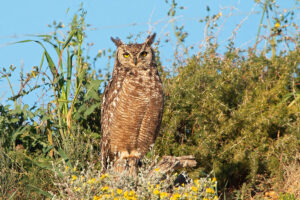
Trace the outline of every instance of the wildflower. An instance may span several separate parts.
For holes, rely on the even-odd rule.
[[[171,200],[176,200],[181,197],[181,195],[177,193],[175,193],[175,195],[174,193],[170,199]]]
[[[35,79],[36,76],[35,71],[31,70],[31,73]]]
[[[93,200],[99,200],[102,199],[98,196],[95,196],[94,195]]]
[[[69,167],[67,166],[65,166],[65,171],[68,172]]]
[[[77,169],[75,166],[73,169],[74,173]]]
[[[198,192],[198,188],[194,186],[192,186],[191,189],[193,192]]]
[[[159,172],[160,170],[161,169],[158,168],[154,169],[156,172]]]
[[[161,200],[162,199],[168,197],[168,194],[165,192],[161,192],[160,195]]]
[[[74,190],[77,192],[81,190],[81,187],[74,187]]]
[[[275,28],[279,28],[280,27],[280,23],[278,22],[275,23]]]
[[[101,190],[106,191],[110,188],[107,186],[105,186],[101,188]]]
[[[109,177],[108,176],[107,174],[102,174],[100,178],[100,180],[103,180],[105,177]]]
[[[77,176],[76,175],[72,175],[72,179],[74,182],[77,178]]]
[[[213,183],[217,181],[218,180],[214,177],[212,180]]]
[[[94,184],[96,181],[96,179],[94,178],[91,179],[86,182],[89,184]]]
[[[117,189],[117,192],[119,195],[123,193],[123,190],[121,189]]]
[[[199,183],[199,179],[195,179],[194,182],[194,183],[198,188],[200,184]]]
[[[158,195],[160,194],[160,191],[158,189],[154,189],[153,192],[153,194]]]
[[[222,12],[220,12],[217,14],[221,17],[222,16]]]
[[[212,193],[212,194],[216,192],[211,188],[207,188],[206,191],[208,193]]]
[[[129,193],[129,196],[134,196],[135,195],[135,191],[131,190]]]
[[[215,195],[213,200],[218,200],[219,199],[218,196]]]

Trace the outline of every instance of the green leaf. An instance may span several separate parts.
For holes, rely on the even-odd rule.
[[[30,184],[26,186],[30,188],[29,189],[45,196],[45,197],[52,198],[52,195],[49,193],[33,185]]]
[[[76,33],[78,31],[72,30],[69,34],[69,35],[62,48],[63,49],[65,49],[68,45],[73,37]]]
[[[15,44],[20,43],[35,42],[39,44],[44,50],[45,55],[49,66],[51,72],[53,76],[53,80],[56,76],[56,68],[54,63],[51,57],[45,47],[40,41],[34,40],[23,40],[21,41],[15,42]],[[53,45],[52,42],[51,44]]]
[[[84,116],[85,117],[86,117],[92,113],[99,105],[97,104],[95,104],[91,106],[85,111]]]
[[[69,167],[72,168],[72,166],[70,162],[70,160],[63,150],[60,148],[58,150],[59,155],[64,159],[64,160]]]

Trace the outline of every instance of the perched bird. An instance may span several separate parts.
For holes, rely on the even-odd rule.
[[[113,168],[120,172],[126,170],[132,175],[136,175],[138,162],[146,153],[154,142],[159,132],[163,110],[163,89],[162,84],[155,61],[154,51],[151,47],[156,35],[155,33],[147,37],[144,43],[140,44],[125,44],[118,38],[111,38],[117,48],[115,56],[115,63],[111,79],[105,89],[102,102],[101,113],[101,127],[102,131],[101,148],[101,157],[103,170],[107,169],[109,162],[113,162]]]

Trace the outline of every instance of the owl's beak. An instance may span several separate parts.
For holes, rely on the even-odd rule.
[[[135,57],[132,59],[134,60],[134,64],[137,65],[137,58]]]

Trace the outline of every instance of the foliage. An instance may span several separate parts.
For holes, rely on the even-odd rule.
[[[160,61],[159,51],[155,48],[159,70],[164,84],[165,104],[161,133],[156,142],[155,149],[161,155],[194,155],[198,162],[197,168],[188,170],[189,176],[196,180],[192,183],[176,187],[172,184],[176,177],[174,173],[166,177],[158,172],[153,179],[146,176],[150,163],[155,162],[154,153],[150,152],[144,160],[138,176],[138,182],[127,177],[113,174],[105,175],[100,173],[99,146],[101,135],[100,119],[101,91],[102,87],[110,76],[109,67],[105,76],[91,68],[93,63],[104,55],[110,60],[114,52],[101,50],[94,59],[84,55],[87,50],[84,41],[86,34],[85,11],[81,8],[68,27],[56,22],[48,26],[55,30],[50,34],[38,36],[34,39],[18,41],[25,46],[28,42],[38,44],[43,50],[40,64],[27,73],[20,73],[20,89],[17,93],[9,81],[15,70],[14,65],[0,70],[1,78],[8,82],[12,93],[10,100],[13,105],[0,105],[0,199],[36,199],[49,198],[60,199],[77,198],[92,199],[111,198],[113,194],[120,199],[144,197],[155,199],[183,199],[194,196],[199,199],[227,198],[246,199],[256,194],[258,198],[275,196],[280,199],[299,199],[299,189],[295,174],[299,174],[300,136],[300,101],[299,36],[288,35],[288,22],[297,27],[293,20],[293,13],[289,12],[272,19],[271,14],[276,8],[275,1],[267,0],[261,3],[263,10],[256,42],[253,47],[246,50],[236,49],[232,38],[228,43],[227,51],[218,54],[218,43],[214,32],[222,13],[206,17],[202,22],[206,23],[206,45],[203,51],[190,56],[191,50],[183,45],[188,34],[182,26],[177,24],[174,18],[177,10],[184,8],[172,0],[168,14],[176,39],[176,46],[173,63],[173,73],[169,73]],[[264,48],[259,54],[257,45],[261,42],[260,29],[265,16],[267,16],[269,35]],[[39,91],[46,100],[44,104],[35,102],[30,106],[23,103],[21,99],[34,93]],[[288,46],[289,51],[280,51],[280,42]],[[218,179],[218,187],[215,180],[205,175],[213,173]]]
[[[165,81],[166,101],[161,132],[163,133],[156,146],[161,155],[168,154],[177,156],[191,154],[195,155],[199,164],[197,172],[192,172],[198,174],[214,170],[222,186],[238,186],[246,181],[251,185],[255,186],[259,174],[280,177],[283,172],[282,168],[283,164],[290,162],[299,150],[300,121],[299,114],[300,109],[298,98],[300,88],[298,83],[300,75],[299,66],[300,55],[298,49],[269,60],[265,55],[256,56],[249,52],[248,59],[236,52],[227,52],[223,58],[216,57],[213,51],[205,53],[191,59],[187,65],[180,68],[177,76]]]
[[[143,166],[140,170],[136,178],[128,176],[124,173],[110,172],[106,174],[101,173],[91,165],[86,169],[79,171],[75,166],[72,170],[66,165],[54,166],[56,172],[55,174],[57,179],[54,182],[60,189],[53,191],[53,199],[92,199],[96,200],[101,199],[132,199],[130,200],[139,199],[169,199],[173,200],[188,199],[211,199],[218,200],[217,187],[217,183],[216,179],[207,177],[199,179],[190,180],[190,184],[175,185],[173,184],[177,176],[176,174],[170,175],[161,174],[158,168],[154,170],[154,174],[148,176],[151,166],[155,160],[153,157],[152,159],[143,159]]]

